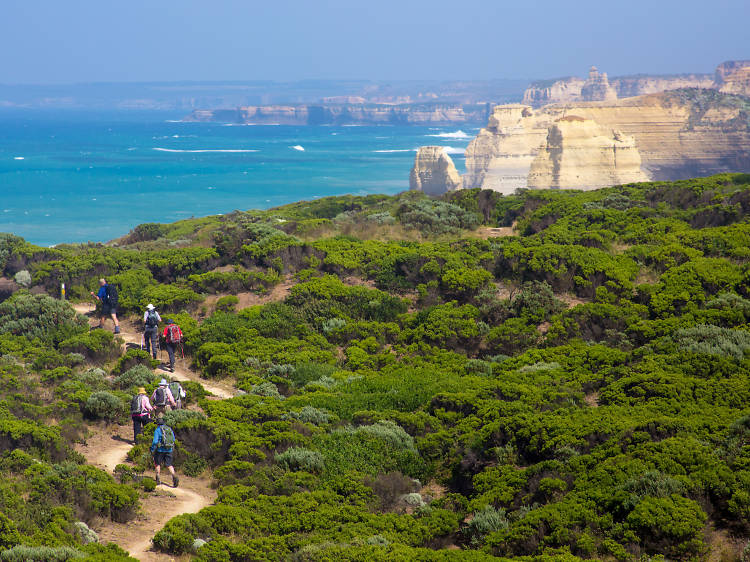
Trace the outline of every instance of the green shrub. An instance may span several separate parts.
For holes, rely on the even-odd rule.
[[[85,553],[74,548],[65,546],[58,547],[36,546],[23,546],[19,545],[0,553],[0,560],[7,562],[67,562],[68,560],[84,558],[87,557]]]
[[[152,356],[144,350],[140,349],[128,349],[118,360],[113,370],[113,374],[123,374],[137,366],[141,366],[149,369],[158,365],[158,361],[152,359]],[[138,371],[138,373],[144,373],[144,371]]]
[[[218,299],[216,303],[216,310],[218,311],[227,313],[235,311],[236,306],[239,302],[239,298],[234,295],[227,295]]]
[[[311,406],[305,406],[298,412],[290,412],[287,416],[297,419],[302,422],[306,423],[310,423],[314,425],[325,425],[330,421],[331,415],[324,411]]]
[[[146,387],[154,383],[157,376],[151,369],[143,364],[136,364],[115,378],[115,384],[119,389],[127,390],[136,387]]]
[[[749,350],[750,352],[750,331],[731,329],[711,325],[701,324],[679,330],[675,334],[675,339],[681,348],[692,353],[699,353],[722,356],[729,356],[741,361]]]
[[[96,391],[90,395],[84,406],[84,414],[93,419],[104,419],[109,421],[113,421],[123,417],[126,412],[126,405],[120,398],[106,391]]]
[[[68,338],[60,342],[59,348],[61,352],[70,353],[79,353],[88,359],[94,361],[107,361],[119,355],[120,347],[112,333],[106,330],[99,329]]]
[[[492,506],[488,506],[474,513],[472,518],[463,530],[464,533],[473,545],[477,545],[482,543],[485,536],[491,533],[508,528],[509,523],[504,509],[497,510]]]
[[[46,295],[33,295],[20,291],[0,304],[0,334],[11,334],[28,337],[30,339],[38,338],[47,344],[56,346],[66,339],[82,334],[88,330],[88,324],[84,318],[76,314],[67,302],[54,299]],[[78,350],[66,350],[69,352]]]
[[[275,455],[275,460],[277,464],[289,470],[302,470],[314,473],[319,473],[323,471],[324,467],[323,459],[320,453],[307,449],[299,447],[293,447],[281,453]]]

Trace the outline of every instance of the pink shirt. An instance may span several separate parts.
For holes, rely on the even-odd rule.
[[[141,394],[139,396],[141,400],[141,410],[145,413],[139,414],[142,416],[146,416],[150,412],[155,411],[149,400],[148,396]]]
[[[167,402],[173,406],[176,406],[176,402],[168,386],[166,387],[164,387],[164,388],[166,392]],[[157,387],[151,397],[151,401],[155,401],[156,390],[159,388]]]

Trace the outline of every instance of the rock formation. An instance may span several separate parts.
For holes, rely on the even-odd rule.
[[[438,146],[424,146],[419,148],[415,158],[415,163],[410,175],[410,189],[420,191],[432,196],[436,196],[461,188],[461,178],[450,156],[445,153],[444,147]]]
[[[606,73],[600,73],[592,66],[587,80],[577,77],[569,77],[532,83],[526,90],[523,97],[523,104],[538,107],[553,103],[567,103],[583,101],[613,101],[619,98],[632,97],[685,88],[717,89],[724,93],[731,93],[750,96],[750,61],[728,61],[718,66],[714,74],[654,75],[625,76],[608,79]]]
[[[509,194],[519,187],[550,188],[584,188],[602,184],[606,175],[602,170],[609,161],[611,182],[643,180],[673,180],[729,171],[750,172],[750,125],[746,116],[750,113],[750,99],[722,94],[714,90],[686,89],[608,102],[584,102],[548,105],[540,109],[517,105],[496,106],[486,128],[482,129],[466,150],[466,173],[463,188],[481,187]],[[635,169],[639,157],[642,175]],[[567,168],[579,168],[577,173],[568,173]]]
[[[486,122],[492,107],[487,103],[470,105],[435,103],[395,105],[391,104],[362,104],[340,103],[339,104],[299,105],[248,106],[229,110],[196,110],[183,120],[188,121],[217,121],[242,124],[324,125],[363,124],[397,124],[446,125]]]
[[[748,96],[750,96],[750,60],[742,61],[728,61],[718,66],[715,75],[715,83],[720,92]]]
[[[633,182],[647,181],[648,177],[641,169],[641,160],[633,137],[625,136],[619,131],[605,128],[592,120],[570,115],[559,119],[549,127],[546,140],[531,164],[528,176],[528,187],[539,189],[550,188],[555,189],[576,188],[585,190]]]
[[[609,83],[607,73],[599,73],[596,67],[592,66],[590,69],[588,78],[581,88],[581,99],[584,101],[611,101],[616,100],[618,96],[616,91]]]

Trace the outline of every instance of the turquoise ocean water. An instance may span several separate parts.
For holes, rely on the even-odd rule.
[[[12,232],[40,245],[51,245],[66,242],[105,241],[121,236],[137,224],[145,222],[169,222],[185,218],[257,208],[267,208],[301,200],[341,194],[397,193],[406,189],[416,147],[429,144],[446,146],[461,173],[464,168],[463,151],[479,128],[475,127],[447,128],[392,126],[303,126],[233,126],[216,123],[181,123],[180,114],[151,112],[123,112],[101,113],[0,110],[0,232]]]

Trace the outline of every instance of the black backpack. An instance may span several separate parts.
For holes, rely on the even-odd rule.
[[[143,403],[141,397],[141,395],[137,394],[132,399],[130,405],[130,411],[131,415],[143,415]]]
[[[108,306],[113,307],[118,304],[118,295],[117,288],[111,284],[106,284],[106,291],[105,302]]]
[[[157,314],[155,310],[149,310],[147,314],[147,316],[145,324],[146,328],[153,328],[157,326],[158,325]]]
[[[165,387],[159,386],[156,390],[154,396],[154,405],[159,406],[165,406],[167,403],[167,396]]]

